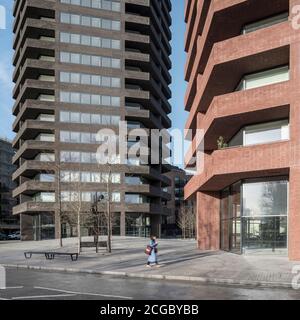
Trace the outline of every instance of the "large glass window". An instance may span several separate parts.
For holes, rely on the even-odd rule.
[[[92,94],[76,92],[67,92],[61,91],[60,94],[60,101],[66,103],[86,104],[97,105],[107,106],[120,107],[120,97],[107,96]]]
[[[150,236],[151,228],[151,223],[150,218],[149,216],[142,213],[129,213],[131,214],[126,214],[126,220],[125,218],[126,226],[126,236],[141,237],[148,237]]]
[[[242,31],[243,34],[251,33],[252,32],[269,27],[282,22],[287,21],[288,21],[288,16],[289,16],[288,12],[287,12],[271,17],[245,25]]]
[[[104,19],[102,18],[83,15],[73,14],[71,13],[61,12],[60,19],[61,23],[80,25],[89,27],[93,27],[105,29],[109,30],[120,31],[121,26],[120,21],[116,20]]]
[[[264,249],[269,249],[273,251],[287,248],[287,227],[288,205],[288,181],[285,179],[269,179],[268,181],[256,180],[247,180],[242,183],[238,183],[224,190],[221,195],[221,249],[228,251],[239,252],[251,249],[259,250]]]
[[[282,82],[287,81],[290,79],[289,70],[289,66],[282,66],[284,67],[280,67],[268,70],[261,72],[255,73],[248,75],[244,76],[237,88],[237,91],[247,90],[264,86],[278,83]]]
[[[92,36],[62,32],[60,34],[60,41],[63,43],[78,44],[87,46],[91,46],[110,49],[114,49],[119,50],[121,47],[121,41],[116,39],[104,38]]]
[[[116,0],[112,1],[113,0],[60,0],[62,4],[66,4],[80,6],[85,7],[110,11],[120,12],[121,8],[120,1]]]
[[[60,72],[60,81],[62,82],[79,84],[80,83],[84,85],[93,85],[103,87],[107,87],[120,88],[121,84],[121,80],[120,78],[104,76],[88,74],[69,72]],[[90,62],[86,63],[90,65]]]
[[[289,120],[284,120],[280,121],[277,121],[248,126],[239,131],[233,138],[229,143],[229,147],[240,146],[246,146],[259,144],[268,143],[279,141],[288,140],[290,136],[289,131]]]

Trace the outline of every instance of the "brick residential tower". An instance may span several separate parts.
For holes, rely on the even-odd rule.
[[[185,48],[188,54],[185,75],[188,85],[185,100],[185,108],[189,113],[186,129],[204,129],[204,173],[192,177],[185,189],[185,197],[197,196],[198,244],[200,249],[220,249],[237,253],[262,252],[288,255],[291,260],[300,260],[300,67],[300,38],[299,19],[293,9],[300,1],[291,0],[187,0],[185,15],[187,27]],[[185,158],[188,166],[198,147],[195,138]]]

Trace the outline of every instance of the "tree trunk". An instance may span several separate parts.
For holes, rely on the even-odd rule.
[[[107,249],[108,253],[111,253],[112,249],[111,242],[112,227],[111,226],[111,216],[110,203],[111,197],[110,192],[110,188],[109,186],[111,178],[111,168],[109,168],[109,172],[107,186],[107,198],[108,196],[107,203],[107,228],[108,238]]]
[[[77,215],[77,230],[78,240],[78,244],[77,253],[79,254],[81,253],[81,249],[80,245],[81,241],[81,232],[80,217],[80,212],[78,212]]]
[[[59,162],[58,169],[58,181],[57,185],[58,193],[58,201],[59,205],[58,216],[59,236],[59,241],[60,247],[63,247],[62,232],[61,214],[62,210],[61,193],[61,185],[60,181],[61,177],[60,164]]]

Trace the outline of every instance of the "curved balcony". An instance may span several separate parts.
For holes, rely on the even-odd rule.
[[[289,118],[289,102],[290,82],[285,82],[266,86],[254,89],[239,91],[215,97],[212,102],[207,112],[198,124],[198,129],[203,129],[204,151],[211,151],[217,149],[217,140],[220,136],[224,137],[225,141],[229,141],[240,128],[249,124],[264,122]],[[191,159],[195,154],[202,139],[196,142],[196,136],[193,142],[185,157],[185,163],[188,165]]]
[[[291,26],[289,22],[285,22],[274,26],[251,33],[237,37],[215,44],[211,53],[207,66],[203,75],[187,121],[186,128],[195,128],[195,117],[197,112],[206,112],[214,96],[226,94],[234,91],[243,75],[262,70],[263,70],[289,63],[289,46],[291,39]],[[293,40],[297,42],[300,38],[299,33],[292,33]],[[255,45],[249,47],[249,43],[254,43]]]
[[[278,175],[284,175],[288,174],[289,168],[293,165],[299,163],[300,155],[300,150],[292,147],[291,141],[284,141],[274,143],[241,147],[229,148],[215,151],[210,155],[206,154],[204,158],[204,172],[194,176],[188,183],[185,188],[185,198],[188,198],[196,192],[217,191],[221,190],[237,181],[244,179]]]
[[[186,73],[186,79],[189,83],[186,95],[185,103],[187,112],[191,109],[192,100],[196,92],[197,84],[196,85],[198,73],[203,74],[206,65],[212,50],[214,44],[235,37],[239,35],[244,25],[250,21],[256,21],[268,16],[277,14],[289,10],[289,0],[275,0],[271,2],[267,0],[251,1],[251,2],[244,0],[212,0],[208,11],[202,35],[197,41],[197,53],[193,62],[193,68]],[[226,28],[219,28],[227,21]],[[245,21],[245,16],[242,12],[247,12],[247,21]],[[235,19],[231,19],[234,15]]]

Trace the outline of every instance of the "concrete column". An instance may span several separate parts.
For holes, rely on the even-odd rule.
[[[288,254],[290,260],[300,260],[300,166],[294,167],[290,169],[289,203],[288,226]]]
[[[20,221],[21,239],[23,241],[30,241],[34,240],[33,229],[33,217],[30,215],[25,214],[21,214],[20,217]]]
[[[290,81],[291,85],[290,94],[290,139],[291,143],[290,160],[289,189],[289,202],[288,225],[288,254],[290,260],[300,260],[300,111],[300,94],[299,90],[300,80],[300,42],[291,43],[290,50]],[[294,1],[290,1],[290,5],[300,5],[300,1]],[[299,30],[295,32],[300,32]]]
[[[120,235],[122,236],[126,236],[126,215],[124,211],[122,213],[121,211],[120,218]]]
[[[161,235],[161,216],[159,215],[151,215],[151,235],[157,236],[159,238]]]
[[[201,250],[220,250],[220,198],[218,192],[209,192],[205,193],[199,192],[197,194],[197,232],[198,248]]]
[[[56,209],[54,215],[55,232],[55,239],[59,239],[60,238],[61,230],[61,226],[59,222],[60,222],[59,215],[60,214],[58,209]]]

